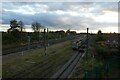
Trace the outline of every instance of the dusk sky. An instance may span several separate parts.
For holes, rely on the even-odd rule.
[[[48,28],[51,30],[68,30],[66,29],[74,30],[78,32],[86,32],[86,30],[87,26],[90,30],[90,32],[94,32],[95,34],[100,28],[102,31],[103,32],[118,32],[118,2],[3,2],[2,5],[2,10],[1,15],[2,13],[2,18],[0,21],[1,23],[2,21],[2,26],[0,26],[0,31],[6,31],[10,26],[9,24],[11,19],[15,19],[19,21],[19,20],[23,21],[25,25],[26,31],[32,31],[31,28],[31,24],[36,21],[39,22],[47,28]]]

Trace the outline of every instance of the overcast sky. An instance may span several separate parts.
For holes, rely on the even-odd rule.
[[[9,24],[11,19],[15,19],[19,21],[19,20],[23,21],[25,25],[26,31],[31,31],[31,24],[36,21],[39,22],[47,28],[49,28],[52,30],[61,30],[59,29],[66,30],[68,29],[75,30],[78,32],[85,32],[87,27],[90,29],[90,32],[96,32],[100,29],[104,32],[118,32],[118,3],[116,2],[36,2],[38,3],[32,2],[5,2],[3,3],[2,4],[2,20],[0,20],[2,22],[2,26],[0,28],[1,31],[5,31],[9,28],[10,28]]]

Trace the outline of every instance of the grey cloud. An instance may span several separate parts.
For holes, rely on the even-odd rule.
[[[86,22],[93,20],[88,18],[82,17],[77,17],[79,16],[74,17],[69,15],[61,15],[55,14],[51,13],[53,14],[48,13],[44,14],[46,13],[41,13],[33,15],[27,15],[19,14],[12,12],[8,12],[10,13],[6,13],[6,15],[3,15],[3,24],[9,24],[9,21],[12,19],[22,20],[25,24],[29,25],[33,23],[31,22],[37,21],[46,26],[50,26],[56,28],[70,28],[74,29],[81,26],[83,29],[82,23],[88,23]],[[69,18],[68,19],[64,21],[65,18]]]
[[[62,2],[64,3],[60,2],[59,3],[57,2],[45,2],[47,3],[43,2],[37,2],[39,3],[31,2],[17,2],[19,3],[14,2],[10,3],[8,2],[4,2],[3,4],[3,8],[12,9],[16,9],[26,5],[29,5],[31,7],[38,8],[34,6],[37,4],[40,5],[38,4],[43,5],[47,5],[49,7],[49,11],[64,10],[62,11],[66,10],[64,11],[69,10],[74,10],[72,11],[76,10],[74,7],[78,7],[77,9],[82,8],[89,8],[92,7],[97,8],[101,9],[99,8],[104,9],[113,10],[117,10],[117,7],[118,3],[116,2],[95,2],[97,3],[91,2]],[[70,6],[75,6],[73,7]]]
[[[7,3],[3,3],[2,10],[2,16],[3,24],[9,24],[9,21],[12,19],[22,20],[26,25],[30,25],[32,22],[37,21],[46,26],[47,27],[59,28],[68,29],[68,28],[73,29],[79,30],[84,29],[86,29],[86,27],[91,27],[91,29],[97,29],[99,25],[99,27],[101,27],[105,25],[105,26],[108,25],[106,26],[113,25],[117,25],[115,24],[99,23],[94,21],[91,17],[79,16],[74,16],[67,14],[65,14],[61,15],[54,12],[54,11],[61,10],[65,12],[67,11],[78,12],[79,14],[84,12],[84,11],[82,12],[81,9],[84,8],[86,9],[86,12],[84,13],[93,13],[91,14],[95,16],[98,15],[103,15],[105,10],[116,11],[117,11],[117,3],[101,3],[85,2],[84,3],[82,2],[78,3],[74,2],[61,3],[49,2],[45,3],[43,2],[37,3],[31,2],[27,3],[27,2],[22,3],[24,2],[13,3],[15,2],[11,3],[9,2]],[[21,8],[22,7],[26,5],[30,6],[28,7],[34,10],[33,11],[37,12],[37,13],[33,15],[27,14],[22,14],[22,12],[20,13],[9,11],[4,11],[4,9],[12,10],[16,10]],[[40,10],[43,10],[38,6],[35,5],[45,5],[49,8],[45,10],[48,12],[44,13],[40,12]],[[90,11],[89,8],[93,8],[94,9]],[[28,11],[27,7],[25,10]],[[67,18],[67,20],[64,19]],[[49,13],[52,12],[54,13]],[[44,7],[43,9],[45,9]]]

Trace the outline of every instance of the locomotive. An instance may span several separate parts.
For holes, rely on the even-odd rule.
[[[74,50],[78,50],[80,52],[84,52],[84,48],[86,48],[86,44],[85,46],[86,42],[86,41],[82,39],[80,40],[78,40],[72,43],[72,49]]]
[[[81,45],[81,41],[75,41],[77,42],[73,42],[72,45],[72,49],[74,50],[78,50],[79,49]]]

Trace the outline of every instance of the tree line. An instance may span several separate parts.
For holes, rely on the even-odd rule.
[[[31,30],[32,28],[33,32],[26,32],[25,29],[25,25],[23,21],[18,21],[15,19],[14,19],[10,21],[10,28],[6,31],[8,32],[3,32],[2,36],[3,34],[3,44],[7,44],[18,43],[22,43],[20,42],[26,43],[28,40],[28,33],[31,39],[31,42],[34,42],[39,41],[44,39],[44,32],[40,30],[42,30],[46,28],[46,27],[40,23],[36,21],[37,22],[33,22],[31,25]],[[65,32],[64,30],[56,31],[49,31],[49,30],[48,28],[47,37],[45,38],[50,39],[58,39],[62,38],[76,35],[76,32],[74,31],[70,31],[70,29],[69,29]]]

